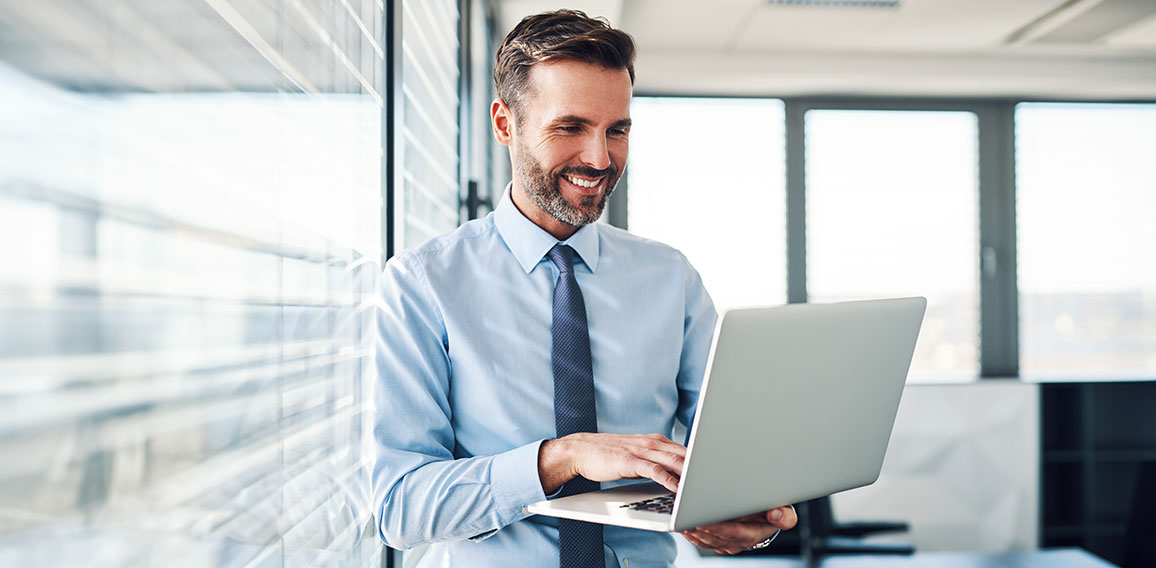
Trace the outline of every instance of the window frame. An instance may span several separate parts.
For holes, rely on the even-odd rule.
[[[783,100],[785,111],[787,202],[787,290],[789,303],[802,303],[808,300],[806,276],[806,149],[805,114],[811,110],[924,111],[964,111],[976,114],[978,129],[979,255],[974,260],[978,265],[980,301],[979,379],[1020,379],[1019,310],[1016,209],[1015,110],[1018,103],[1153,104],[1152,100],[1088,100],[1053,98],[956,98],[848,96],[784,97],[769,95],[725,95],[639,91],[634,96],[677,98],[765,98]],[[611,203],[610,222],[625,229],[626,188],[622,187],[620,201]]]
[[[640,91],[634,96],[678,98],[764,98],[782,100],[785,109],[787,265],[787,294],[789,303],[805,303],[808,298],[806,276],[806,203],[805,114],[811,110],[960,111],[975,113],[978,125],[979,223],[978,262],[980,278],[980,371],[978,379],[997,379],[1018,378],[1018,296],[1016,278],[1014,110],[1020,99],[964,99],[848,97],[786,97],[743,95],[705,95]],[[610,222],[625,228],[625,223],[614,223],[625,218],[626,198],[616,205],[612,203]]]
[[[784,98],[787,110],[788,234],[788,294],[792,302],[805,302],[807,298],[806,267],[806,148],[805,115],[810,110],[842,110],[940,112],[972,112],[977,118],[979,226],[978,258],[972,260],[978,264],[980,301],[979,378],[1017,378],[1019,370],[1017,270],[1015,224],[1014,112],[1016,100],[829,98]]]

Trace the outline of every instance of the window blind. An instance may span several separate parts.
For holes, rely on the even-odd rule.
[[[380,0],[250,2],[232,1],[63,0],[49,3],[6,2],[0,5],[0,276],[0,551],[0,565],[215,566],[380,565],[381,548],[371,529],[367,478],[372,297],[381,251],[381,124],[384,57]]]
[[[401,175],[394,197],[400,205],[398,250],[414,247],[437,235],[454,229],[462,219],[459,204],[459,88],[460,68],[459,9],[455,0],[401,1],[401,87],[402,114],[399,138]]]

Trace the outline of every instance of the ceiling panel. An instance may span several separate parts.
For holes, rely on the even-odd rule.
[[[995,49],[1001,47],[1009,34],[1062,4],[1065,0],[928,0],[908,0],[896,9],[865,7],[812,7],[767,5],[754,14],[749,25],[735,41],[738,48],[760,50],[819,51],[902,51],[914,53]]]
[[[605,17],[613,27],[622,27],[621,16],[623,9],[623,0],[579,0],[568,2],[561,2],[554,0],[503,0],[498,5],[498,13],[497,18],[499,29],[496,35],[502,39],[510,31],[526,16],[564,8],[578,10],[583,12],[592,17]]]
[[[1076,17],[1037,39],[1036,42],[1045,43],[1094,44],[1101,43],[1109,35],[1135,22],[1143,20],[1156,13],[1156,0],[1104,0],[1086,10]]]
[[[715,0],[707,10],[701,1],[691,0],[632,0],[624,5],[622,27],[632,35],[640,46],[657,49],[674,48],[696,48],[719,49],[730,47],[734,37],[740,32],[752,16],[763,8],[766,0]]]
[[[899,21],[905,9],[831,7],[782,6],[764,6],[750,15],[748,22],[733,40],[733,45],[739,49],[768,50],[843,50],[864,48],[881,35],[881,31]]]
[[[1108,36],[1105,41],[1108,47],[1123,50],[1151,50],[1156,51],[1156,15],[1136,22]]]
[[[641,52],[638,63],[639,77],[635,92],[647,94],[725,95],[740,96],[858,96],[979,97],[1108,100],[1112,99],[1143,100],[1156,98],[1156,63],[1151,57],[1058,57],[1029,54],[928,54],[768,53],[740,52],[724,54],[696,51],[651,50]]]

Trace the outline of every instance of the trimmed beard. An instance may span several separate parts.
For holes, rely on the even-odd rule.
[[[601,216],[607,202],[619,179],[616,168],[612,165],[602,170],[581,166],[570,166],[562,169],[554,174],[549,173],[519,140],[518,145],[519,158],[516,169],[520,182],[534,203],[541,209],[560,222],[573,226],[580,226],[596,222]],[[607,188],[601,195],[587,195],[582,197],[579,205],[571,205],[564,197],[560,188],[560,177],[567,173],[591,177],[606,176]]]

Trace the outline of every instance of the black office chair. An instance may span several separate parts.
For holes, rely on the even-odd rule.
[[[1151,538],[1156,531],[1156,508],[1151,504],[1156,503],[1156,462],[1141,462],[1139,467],[1133,494],[1131,511],[1125,533],[1121,564],[1122,568],[1148,568],[1156,566],[1156,539]]]
[[[859,522],[839,523],[834,520],[830,498],[822,497],[795,505],[799,520],[795,530],[786,532],[779,536],[773,545],[765,549],[743,553],[749,555],[793,556],[813,559],[831,555],[857,554],[874,555],[878,554],[897,555],[908,555],[914,553],[914,547],[907,543],[881,543],[864,541],[865,536],[909,531],[908,524],[901,522]]]
[[[800,512],[802,556],[806,558],[840,554],[872,555],[876,554],[895,555],[909,555],[914,553],[914,548],[911,544],[903,542],[867,542],[864,538],[871,535],[909,531],[909,526],[903,522],[890,522],[882,521],[839,523],[834,519],[830,497],[822,497],[802,503],[800,507],[804,512]],[[803,520],[804,513],[806,518],[805,524]]]

